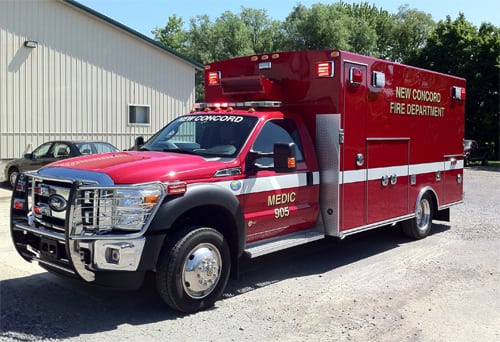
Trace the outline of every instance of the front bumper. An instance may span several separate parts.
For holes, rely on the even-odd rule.
[[[150,220],[154,217],[155,210],[131,211],[129,206],[122,206],[119,212],[136,224],[138,214],[144,223],[137,231],[115,230],[110,224],[114,218],[110,216],[110,205],[116,205],[117,200],[109,195],[109,185],[99,187],[99,182],[86,182],[60,177],[40,175],[39,173],[22,174],[13,190],[11,206],[11,236],[18,253],[28,261],[36,261],[49,270],[68,275],[98,284],[104,274],[108,284],[115,274],[118,280],[125,272],[132,276],[155,268],[156,260],[164,238],[161,234],[147,235]],[[136,188],[141,189],[150,185],[127,186],[135,192]],[[103,193],[106,197],[100,197]]]
[[[95,281],[94,273],[101,271],[137,271],[140,265],[146,240],[146,236],[130,239],[96,240],[67,240],[63,234],[53,232],[18,222],[14,222],[12,228],[12,236],[17,250],[28,261],[36,261],[71,274],[78,275],[86,281]]]

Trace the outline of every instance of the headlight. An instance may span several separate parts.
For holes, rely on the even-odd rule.
[[[112,216],[113,218],[113,227],[117,229],[128,230],[140,230],[154,208],[158,203],[162,193],[160,187],[151,187],[143,189],[123,189],[115,190],[114,203]]]
[[[85,232],[93,234],[101,234],[109,232],[113,230],[138,231],[142,229],[155,208],[160,202],[164,194],[164,188],[159,184],[141,184],[140,187],[136,186],[111,188],[85,188],[81,190],[77,200],[75,214],[73,218],[74,225],[82,225]]]

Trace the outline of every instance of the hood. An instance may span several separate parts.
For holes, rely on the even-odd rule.
[[[186,181],[213,177],[215,172],[221,169],[235,166],[236,161],[228,162],[223,161],[219,158],[206,158],[194,155],[168,152],[130,151],[128,152],[117,152],[78,157],[65,160],[49,164],[48,167],[53,168],[63,168],[104,173],[110,177],[115,184],[129,184],[154,181],[166,182],[179,180]]]

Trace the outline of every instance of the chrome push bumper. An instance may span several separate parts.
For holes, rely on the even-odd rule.
[[[84,240],[66,239],[65,234],[46,230],[18,222],[12,226],[14,242],[19,253],[28,260],[33,260],[65,272],[78,275],[86,281],[90,282],[95,280],[95,272],[104,271],[136,271],[141,260],[146,240],[144,236],[135,238],[92,240]]]

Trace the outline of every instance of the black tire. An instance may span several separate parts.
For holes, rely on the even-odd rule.
[[[13,167],[9,169],[8,174],[8,183],[12,189],[13,187],[14,189],[15,182],[17,177],[19,173],[19,170],[15,167]]]
[[[224,236],[216,230],[208,227],[191,227],[181,231],[163,246],[157,265],[156,278],[156,285],[158,293],[165,303],[173,309],[186,313],[193,313],[213,306],[222,294],[228,281],[231,264],[230,250]]]
[[[418,204],[416,212],[414,218],[406,221],[402,222],[402,232],[407,236],[414,239],[421,239],[429,235],[432,227],[432,222],[434,210],[433,202],[431,197],[429,193],[425,193],[421,198]]]

